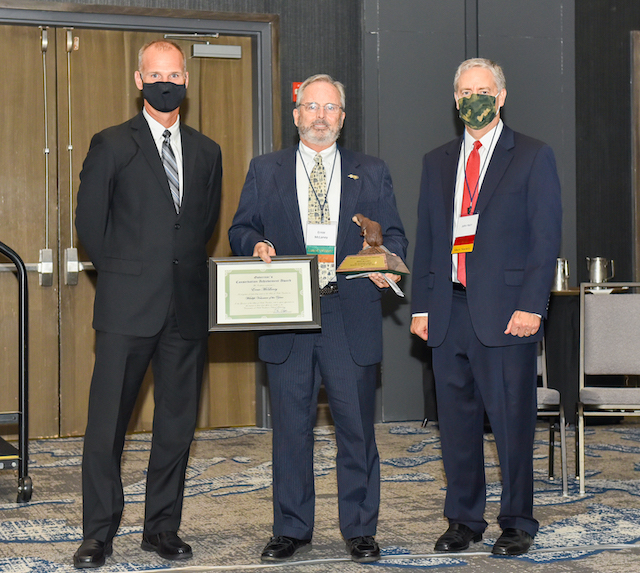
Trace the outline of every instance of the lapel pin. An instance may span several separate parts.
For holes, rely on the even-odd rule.
[[[354,180],[358,180],[359,178],[360,177],[354,174],[349,174],[348,177]]]

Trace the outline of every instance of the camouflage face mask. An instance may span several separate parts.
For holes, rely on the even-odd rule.
[[[484,128],[496,117],[496,96],[484,94],[473,94],[469,96],[458,99],[459,111],[459,116],[463,123],[472,129],[477,130]]]

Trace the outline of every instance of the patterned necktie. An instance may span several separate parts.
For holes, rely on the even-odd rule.
[[[176,211],[178,214],[180,210],[180,203],[179,180],[177,161],[170,143],[171,132],[168,129],[163,132],[164,140],[162,146],[162,161],[168,180],[171,193]]]
[[[308,222],[311,224],[330,224],[330,219],[329,207],[327,199],[327,186],[325,169],[323,165],[321,156],[318,153],[314,158],[315,164],[309,176],[310,182],[308,193]],[[318,262],[319,284],[320,288],[326,286],[329,282],[335,278],[335,264],[333,256],[329,256],[318,254]]]
[[[317,154],[314,158],[315,164],[310,175],[310,184],[308,194],[308,217],[309,223],[315,224],[326,223],[330,222],[329,208],[327,200],[327,193],[326,174],[321,155]]]
[[[462,217],[472,214],[475,208],[479,192],[478,185],[480,166],[480,162],[479,149],[482,145],[480,141],[476,140],[467,162],[465,174],[465,180],[463,190],[463,197],[461,213]],[[460,253],[458,256],[457,279],[462,285],[466,286],[466,253]]]

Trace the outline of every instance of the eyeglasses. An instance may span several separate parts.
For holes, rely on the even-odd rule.
[[[299,107],[303,107],[309,112],[313,113],[317,113],[322,108],[327,115],[333,115],[338,113],[343,108],[336,104],[330,103],[323,105],[321,105],[315,102],[308,103],[303,103],[299,104]]]

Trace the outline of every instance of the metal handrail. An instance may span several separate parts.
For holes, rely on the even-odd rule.
[[[19,312],[18,316],[19,322],[19,346],[18,350],[19,362],[19,405],[22,422],[19,426],[19,438],[21,444],[26,444],[28,440],[28,318],[28,292],[27,271],[23,260],[9,247],[0,241],[0,253],[10,259],[14,264],[17,270],[17,276],[19,284]],[[26,476],[28,472],[28,457],[27,448],[24,448],[24,453],[20,457],[20,466],[19,470],[20,476]]]

